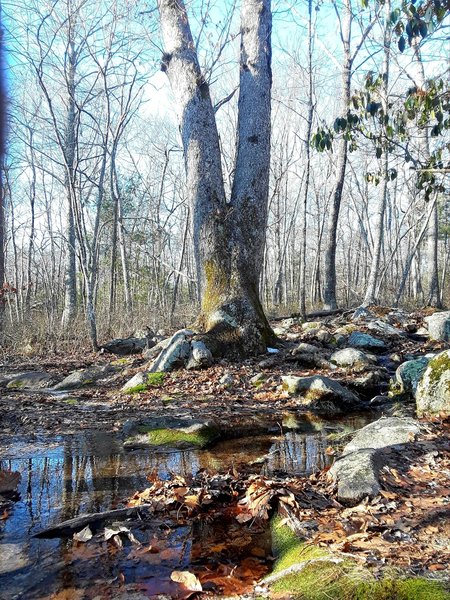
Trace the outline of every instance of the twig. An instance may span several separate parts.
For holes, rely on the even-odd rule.
[[[315,559],[311,559],[300,563],[296,563],[287,568],[282,570],[277,573],[270,575],[264,578],[260,583],[260,585],[269,584],[273,583],[285,577],[302,571],[309,566],[318,563],[322,562],[326,562],[335,564],[339,564],[343,562],[343,559],[327,557],[320,557]]]

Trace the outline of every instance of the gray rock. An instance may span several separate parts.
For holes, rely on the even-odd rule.
[[[372,364],[372,362],[367,355],[363,352],[355,348],[346,348],[333,353],[330,359],[331,362],[341,367],[347,367],[359,369],[363,369]]]
[[[235,383],[234,378],[230,373],[226,373],[220,378],[219,382],[227,387],[229,387],[233,385]]]
[[[54,377],[43,371],[29,371],[13,376],[9,381],[6,387],[10,389],[42,389],[50,387],[54,382]]]
[[[320,342],[324,344],[329,344],[327,343],[331,342],[333,336],[327,330],[323,329],[321,329],[315,334],[315,338]]]
[[[292,351],[293,356],[294,355],[299,354],[313,354],[321,352],[321,349],[316,346],[312,344],[302,342],[302,343],[298,344]]]
[[[386,335],[399,336],[403,336],[404,332],[398,329],[390,324],[385,322],[381,320],[377,320],[371,321],[367,324],[368,329]]]
[[[155,346],[155,342],[146,337],[142,338],[130,337],[129,338],[119,339],[115,339],[102,345],[101,347],[108,352],[123,356],[132,354],[139,353],[148,348]]]
[[[421,379],[418,384],[416,391],[416,402],[417,412],[420,417],[426,414],[436,414],[446,416],[450,416],[450,350],[446,350],[431,358]]]
[[[157,417],[152,419],[137,421],[129,421],[124,424],[123,431],[126,438],[124,442],[124,448],[150,448],[163,450],[178,449],[197,449],[206,447],[219,438],[219,431],[213,422],[194,419],[185,419],[173,417]]]
[[[196,369],[209,367],[213,361],[213,357],[211,351],[207,347],[203,341],[193,340],[191,343],[191,353],[188,361],[186,367],[188,369]]]
[[[351,333],[348,342],[349,346],[357,348],[361,348],[370,350],[375,351],[383,351],[386,347],[385,342],[381,340],[370,335],[359,331],[355,331]]]
[[[404,362],[397,368],[395,376],[398,383],[401,385],[401,392],[415,394],[419,382],[426,369],[430,359],[426,357],[422,357],[417,359]]]
[[[298,320],[294,318],[291,317],[291,318],[284,319],[281,323],[281,327],[285,328],[283,329],[288,329],[298,324]]]
[[[279,326],[274,328],[273,329],[274,334],[279,337],[285,335],[286,331],[283,327]]]
[[[335,381],[323,376],[300,377],[294,376],[282,376],[282,382],[283,388],[287,390],[290,395],[300,395],[301,403],[304,405],[317,410],[327,412],[340,412],[344,409],[358,405],[359,401],[356,395],[351,392]]]
[[[333,336],[332,343],[334,343],[337,347],[342,348],[346,345],[347,341],[347,335],[341,334],[336,332]]]
[[[166,338],[159,341],[152,347],[148,349],[143,352],[143,357],[148,360],[153,360],[158,357],[160,353],[168,347],[171,342],[171,338]]]
[[[343,456],[362,449],[380,449],[406,443],[413,441],[420,432],[420,427],[417,421],[410,418],[388,417],[383,417],[357,431],[350,442],[344,447]]]
[[[338,491],[337,496],[339,501],[352,506],[357,504],[367,497],[372,498],[379,494],[380,488],[378,474],[384,463],[378,459],[376,450],[370,449],[361,449],[339,459],[334,463],[329,472],[332,478],[338,482]]]
[[[170,340],[168,344],[150,366],[149,371],[152,372],[166,372],[172,370],[185,364],[191,353],[191,347],[190,340],[194,334],[194,332],[190,330],[184,329],[175,333]]]
[[[115,372],[115,368],[109,365],[101,367],[94,367],[76,371],[70,374],[53,388],[56,390],[70,390],[79,388],[90,385],[98,380],[106,378]]]
[[[368,308],[361,306],[356,309],[353,314],[351,318],[352,321],[364,320],[373,319],[374,315]]]
[[[424,321],[427,323],[430,339],[437,341],[450,341],[450,311],[446,311],[444,312],[437,312],[431,315],[424,318]]]
[[[266,379],[266,375],[262,373],[258,373],[250,379],[250,383],[255,386],[257,387],[265,383]]]
[[[386,448],[407,443],[413,440],[420,431],[418,423],[412,419],[393,417],[384,417],[368,425],[357,432],[349,444],[345,446],[342,457],[337,460],[330,469],[330,475],[338,484],[338,500],[346,504],[355,505],[366,497],[373,498],[380,492],[379,475],[380,470],[387,462]]]
[[[126,392],[127,391],[136,387],[136,386],[143,385],[146,383],[147,379],[147,373],[146,371],[144,372],[139,372],[132,377],[127,383],[125,383],[121,390]]]
[[[310,330],[319,330],[322,326],[322,322],[318,321],[314,321],[316,322],[304,322],[301,326],[302,330],[308,332],[310,332]]]
[[[10,572],[12,577],[14,572],[29,565],[30,561],[23,546],[19,544],[8,544],[2,543],[0,546],[0,575],[4,575]]]

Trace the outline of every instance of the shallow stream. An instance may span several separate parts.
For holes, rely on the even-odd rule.
[[[118,507],[135,492],[149,486],[147,477],[155,468],[161,478],[169,478],[171,474],[188,475],[202,469],[224,471],[242,464],[253,464],[255,471],[267,475],[304,475],[323,468],[332,460],[325,450],[331,443],[328,435],[333,432],[360,428],[374,418],[367,415],[348,417],[343,421],[312,423],[297,416],[290,421],[294,429],[282,433],[281,428],[248,437],[222,441],[209,450],[157,453],[146,450],[125,451],[117,434],[93,432],[63,437],[42,437],[10,445],[0,456],[0,470],[20,471],[19,499],[0,518],[0,600],[23,599],[62,599],[145,598],[160,594],[177,595],[170,574],[175,570],[209,570],[219,589],[224,580],[257,579],[269,569],[270,537],[266,530],[237,524],[233,517],[173,527],[167,521],[154,519],[134,533],[142,544],[141,550],[131,543],[117,549],[109,543],[74,544],[71,539],[38,539],[30,537],[42,529],[84,513],[103,511]]]

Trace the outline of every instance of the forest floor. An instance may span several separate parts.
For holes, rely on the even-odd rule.
[[[252,522],[268,518],[280,498],[291,497],[284,508],[298,520],[306,544],[321,548],[338,557],[346,556],[369,569],[375,578],[394,570],[410,576],[420,575],[448,583],[450,575],[450,422],[439,420],[423,422],[422,434],[404,450],[392,450],[388,465],[381,473],[381,493],[375,498],[348,509],[337,501],[336,488],[327,475],[328,468],[307,477],[263,477],[257,467],[243,461],[222,474],[222,501],[200,501],[211,487],[215,474],[205,473],[202,482],[180,478],[170,482],[153,477],[152,484],[168,516],[183,523],[200,518],[216,519],[221,512],[245,523],[244,513],[250,514]],[[0,366],[0,375],[43,369],[58,380],[77,369],[110,364],[118,369],[106,379],[94,385],[56,395],[47,389],[31,391],[3,389],[0,396],[0,459],[12,454],[19,440],[23,452],[50,436],[66,436],[94,430],[120,434],[125,421],[158,416],[193,417],[213,421],[236,438],[260,431],[260,415],[282,429],[282,414],[302,410],[298,398],[289,395],[280,384],[282,375],[327,375],[361,394],[356,381],[361,374],[346,370],[302,366],[292,358],[292,348],[300,342],[314,341],[309,333],[294,324],[280,341],[278,353],[256,357],[239,363],[224,360],[204,370],[189,371],[183,370],[167,373],[161,383],[135,394],[121,392],[121,386],[144,366],[141,355],[120,359],[111,355],[78,351],[69,356],[8,356]],[[249,560],[234,568],[230,562],[215,570],[193,569],[194,584],[182,570],[179,597],[191,597],[200,584],[209,596],[273,595],[260,579],[269,571],[270,560],[257,545],[248,549]],[[384,356],[395,357],[399,363],[408,358],[446,349],[446,345],[421,339],[417,336],[395,337],[378,335],[388,345]],[[414,414],[414,404],[383,404],[376,414]],[[224,535],[222,550],[216,539],[210,544],[209,553],[219,555],[225,546],[236,543],[232,527]],[[367,390],[366,401],[379,393],[387,394],[385,381]],[[119,577],[119,583],[126,594],[139,593],[142,587],[125,587]],[[12,506],[6,502],[0,521],[7,522]],[[139,505],[141,498],[138,492],[127,505]],[[263,374],[263,382],[256,384],[251,381],[256,374]],[[44,598],[67,598],[60,591]],[[418,313],[415,318],[419,327],[423,315]],[[185,498],[197,499],[190,507]],[[337,449],[329,447],[329,455],[335,454]],[[148,491],[141,490],[144,499]],[[91,596],[76,595],[77,599]]]

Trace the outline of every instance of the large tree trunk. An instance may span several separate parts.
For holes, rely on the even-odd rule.
[[[199,329],[206,334],[213,354],[230,353],[248,354],[263,351],[273,334],[265,316],[259,297],[259,284],[264,252],[269,178],[270,136],[271,48],[270,40],[271,28],[270,0],[243,0],[241,14],[240,87],[235,175],[230,201],[226,200],[222,170],[218,133],[208,85],[201,72],[183,1],[158,0],[165,51],[162,66],[167,73],[176,99],[185,158],[188,195],[193,208],[195,254],[201,295],[201,312],[198,322]]]

